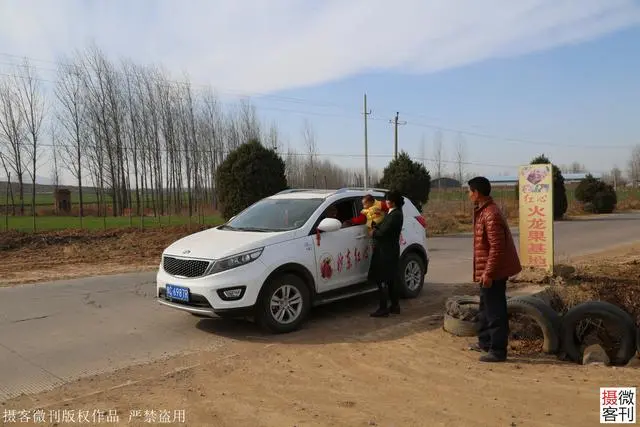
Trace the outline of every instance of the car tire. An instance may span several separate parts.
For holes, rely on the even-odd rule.
[[[466,320],[462,320],[454,317],[448,314],[444,314],[444,320],[443,329],[453,335],[461,337],[470,337],[477,336],[478,328],[477,322],[470,321]]]
[[[507,311],[509,315],[514,314],[522,314],[534,320],[542,332],[544,341],[542,352],[548,354],[557,354],[561,347],[560,333],[561,321],[560,315],[549,305],[539,298],[532,296],[520,296],[516,297],[512,297],[507,300]]]
[[[446,299],[445,306],[445,313],[462,320],[472,321],[479,313],[480,296],[468,295],[460,295],[458,296],[453,296]]]
[[[311,306],[311,301],[309,289],[305,283],[299,276],[292,274],[281,274],[270,279],[265,285],[260,295],[257,307],[256,319],[261,327],[269,332],[279,334],[292,332],[298,329],[306,319]],[[272,307],[272,300],[276,305],[279,300],[282,305]],[[282,316],[282,320],[278,318]]]
[[[426,271],[426,267],[422,258],[414,252],[410,252],[401,258],[398,274],[398,281],[402,298],[415,298],[420,294],[423,289]]]
[[[571,361],[582,363],[582,352],[579,345],[576,341],[575,332],[577,326],[580,321],[591,316],[598,317],[619,325],[622,334],[620,348],[614,357],[611,358],[611,365],[625,365],[636,354],[637,348],[637,333],[635,323],[632,317],[625,311],[616,305],[603,301],[590,301],[573,306],[562,318],[561,328],[562,346],[563,350]]]

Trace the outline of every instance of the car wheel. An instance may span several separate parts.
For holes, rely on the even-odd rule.
[[[412,252],[403,257],[400,263],[398,283],[399,283],[404,298],[416,298],[421,292],[423,287],[426,270],[424,262],[418,254]]]
[[[310,308],[310,297],[308,288],[301,278],[292,274],[284,274],[275,277],[266,284],[261,296],[258,306],[257,318],[262,327],[273,333],[287,333],[297,330],[306,318]]]

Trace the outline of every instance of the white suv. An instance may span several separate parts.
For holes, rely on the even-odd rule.
[[[222,225],[184,237],[165,249],[157,276],[157,297],[159,303],[203,317],[252,317],[273,332],[280,333],[293,331],[303,323],[312,306],[375,291],[376,286],[366,282],[371,256],[371,241],[364,225],[343,226],[343,222],[360,214],[362,196],[369,194],[382,201],[385,189],[368,190],[347,188],[338,190],[293,189],[284,191],[255,203]],[[406,198],[403,208],[404,223],[400,240],[401,254],[398,282],[404,298],[414,298],[421,292],[429,262],[424,219],[414,205]],[[326,216],[331,209],[335,213],[333,219]]]

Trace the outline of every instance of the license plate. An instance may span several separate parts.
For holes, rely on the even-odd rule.
[[[185,302],[189,302],[189,289],[184,287],[168,284],[166,286],[166,294],[167,298],[168,298]]]

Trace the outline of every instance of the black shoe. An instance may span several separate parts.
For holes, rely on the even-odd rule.
[[[490,352],[480,357],[479,360],[482,362],[494,363],[498,362],[502,362],[506,361],[506,356],[504,356],[498,355],[492,352]]]
[[[474,343],[474,344],[469,345],[468,350],[473,351],[487,353],[488,351],[488,349],[480,346],[478,343]]]
[[[385,309],[379,308],[378,310],[373,313],[370,314],[371,317],[385,317],[389,316],[389,309]]]
[[[392,305],[389,310],[391,314],[400,314],[401,310],[399,305]]]

